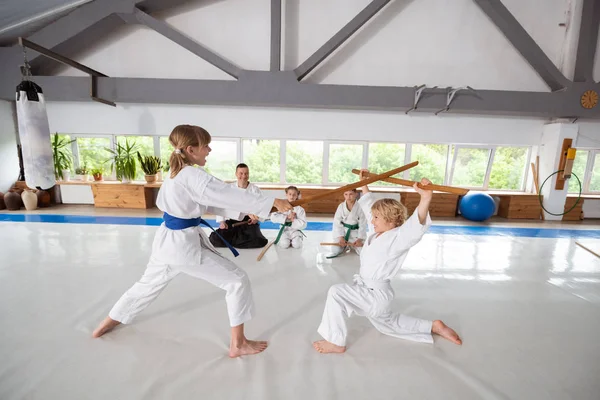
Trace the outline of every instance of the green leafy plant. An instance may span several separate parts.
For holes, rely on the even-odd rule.
[[[116,177],[118,181],[127,180],[133,180],[136,175],[136,159],[137,145],[134,140],[131,144],[127,138],[124,145],[116,142],[116,149],[112,149],[106,148],[112,155],[111,159],[107,161],[111,162],[111,173],[116,170]]]
[[[70,170],[73,161],[72,156],[70,149],[70,146],[76,139],[70,140],[64,137],[60,137],[59,133],[55,133],[52,137],[53,160],[54,166],[54,172],[57,179],[62,179],[63,171]]]
[[[78,175],[87,175],[89,172],[86,165],[81,166],[83,167],[76,168],[75,173]]]
[[[91,174],[95,176],[96,175],[102,175],[104,171],[102,170],[104,169],[99,168],[95,168],[91,170]]]
[[[161,170],[162,166],[162,162],[160,158],[156,156],[142,156],[138,151],[137,153],[138,159],[140,163],[142,169],[146,175],[155,175]]]

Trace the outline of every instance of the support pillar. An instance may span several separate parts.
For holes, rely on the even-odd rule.
[[[544,126],[540,146],[540,174],[539,181],[541,185],[548,176],[559,169],[559,163],[561,155],[562,144],[564,139],[573,139],[572,147],[575,147],[578,131],[578,125],[569,123],[552,123]],[[550,212],[558,214],[564,212],[564,208],[568,190],[568,179],[565,183],[564,189],[560,190],[555,189],[557,174],[546,182],[542,190],[543,200],[544,207]],[[545,220],[562,220],[562,216],[557,216],[551,215],[545,212]]]

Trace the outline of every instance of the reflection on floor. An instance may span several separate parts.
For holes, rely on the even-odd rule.
[[[248,336],[269,340],[271,346],[260,356],[232,360],[227,357],[228,329],[223,292],[202,281],[180,275],[135,322],[95,341],[90,338],[91,331],[122,293],[142,274],[150,252],[155,226],[133,225],[0,222],[0,320],[2,324],[0,351],[0,399],[176,399],[195,398],[222,399],[438,399],[597,399],[600,392],[600,259],[574,244],[578,241],[600,254],[597,225],[562,226],[592,232],[539,238],[506,234],[474,235],[431,231],[410,253],[399,276],[393,281],[398,311],[429,319],[443,319],[460,333],[464,340],[462,348],[438,339],[434,345],[417,344],[382,336],[364,318],[351,318],[349,348],[347,354],[322,356],[313,351],[309,343],[319,337],[316,331],[329,285],[350,280],[358,268],[358,256],[349,253],[321,266],[315,262],[320,242],[331,239],[327,231],[308,231],[303,250],[270,249],[261,263],[255,260],[260,250],[243,250],[235,262],[249,272],[257,308],[256,318],[247,325]],[[266,237],[275,237],[276,230],[265,230]]]

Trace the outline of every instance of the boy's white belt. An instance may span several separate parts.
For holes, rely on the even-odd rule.
[[[353,278],[354,283],[360,286],[363,286],[372,289],[376,289],[383,290],[387,289],[391,287],[390,280],[372,280],[366,279],[359,275],[360,274],[355,274]]]

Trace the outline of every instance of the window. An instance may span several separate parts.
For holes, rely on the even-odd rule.
[[[455,147],[454,162],[451,183],[452,185],[468,187],[483,188],[485,182],[486,172],[488,167],[491,150],[487,148]]]
[[[207,159],[205,170],[216,177],[222,180],[235,180],[235,168],[237,164],[237,141],[212,140],[210,144],[211,151]],[[254,165],[250,170],[251,174],[250,174],[252,181],[258,181]]]
[[[131,144],[135,143],[136,149],[142,156],[146,156],[155,155],[153,137],[149,136],[117,136],[116,139],[118,144],[125,145],[126,140]],[[144,180],[145,175],[143,171],[137,158],[137,154],[135,154],[136,160],[136,168],[137,170],[135,180]]]
[[[259,182],[266,183],[273,183],[280,182],[280,140],[243,139],[243,162],[249,166],[250,174],[250,181],[255,183]]]
[[[495,151],[489,182],[488,188],[493,189],[516,190],[522,190],[524,186],[524,181],[528,152],[528,147],[498,147]]]
[[[163,170],[169,164],[169,160],[171,155],[173,151],[173,147],[169,141],[168,137],[160,137],[159,139],[160,153],[160,157],[162,162]]]
[[[581,182],[582,187],[582,191],[584,191],[585,172],[588,160],[589,151],[585,150],[577,150],[575,158],[573,165],[572,172],[575,173]],[[568,181],[568,193],[579,193],[579,185],[575,177],[571,177]],[[598,175],[596,175],[596,181],[599,181]],[[592,182],[594,182],[594,175],[592,175]],[[590,186],[590,190],[594,190],[591,184]],[[541,179],[540,184],[544,181]],[[595,162],[594,166],[598,165]]]
[[[323,141],[286,141],[286,172],[285,179],[287,183],[296,184],[321,184],[323,172]]]
[[[336,143],[329,145],[329,158],[328,181],[332,183],[350,183],[358,181],[359,177],[358,175],[352,173],[352,169],[358,169],[362,168],[363,144],[342,144]]]
[[[110,169],[110,162],[111,154],[106,149],[111,147],[111,141],[109,137],[78,137],[76,141],[78,149],[78,165],[81,167],[86,166],[89,171],[96,168],[105,170],[107,173]]]
[[[592,160],[593,164],[593,168],[591,172],[591,178],[588,191],[593,191],[595,192],[600,191],[600,153],[596,151],[593,159]],[[579,150],[577,152],[576,160],[579,155]]]
[[[385,172],[403,165],[405,164],[405,157],[406,147],[404,144],[390,143],[370,143],[368,153],[368,167],[369,171],[376,174]],[[394,184],[384,182],[375,182],[374,185],[383,185],[390,186]],[[402,178],[403,174],[398,176]]]
[[[445,180],[448,151],[448,145],[436,144],[412,144],[410,147],[410,158],[409,162],[419,161],[419,165],[409,170],[409,176],[412,181],[419,181],[423,178],[427,178],[436,184],[444,184]]]

